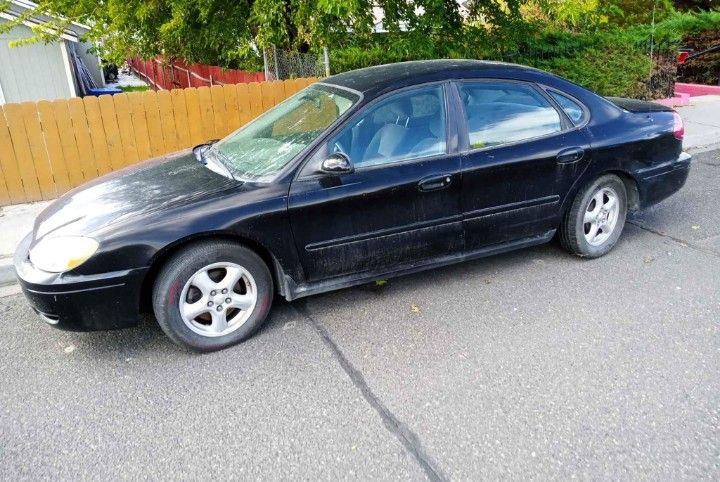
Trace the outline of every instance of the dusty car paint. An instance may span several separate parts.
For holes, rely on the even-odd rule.
[[[541,71],[513,65],[475,61],[423,61],[389,65],[341,74],[324,80],[325,84],[361,93],[361,101],[336,124],[285,167],[272,183],[239,182],[206,169],[189,151],[144,163],[93,181],[61,197],[40,215],[34,230],[17,249],[15,265],[22,288],[36,310],[53,317],[61,329],[89,330],[132,326],[147,309],[148,293],[160,265],[178,248],[205,237],[225,237],[239,241],[256,250],[272,269],[277,289],[287,300],[362,282],[541,243],[551,239],[568,204],[580,187],[605,172],[621,174],[631,192],[631,207],[640,208],[657,202],[681,188],[687,177],[690,156],[682,155],[682,142],[673,136],[672,111],[633,101],[631,111],[567,81]],[[327,139],[384,95],[421,84],[442,84],[446,102],[447,154],[339,175],[321,174],[319,165],[328,155]],[[456,82],[464,79],[505,79],[526,83],[541,92],[550,87],[575,98],[589,111],[586,121],[576,128],[555,104],[564,122],[562,133],[493,148],[470,149]],[[100,249],[90,260],[69,272],[55,275],[38,270],[27,260],[29,247],[43,237],[61,233],[91,236],[100,242]]]

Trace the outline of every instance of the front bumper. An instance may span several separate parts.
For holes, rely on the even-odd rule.
[[[640,199],[641,209],[657,203],[665,199],[673,194],[683,187],[688,177],[692,158],[690,154],[683,152],[675,160],[645,169],[639,170],[635,176],[638,181],[640,194]]]
[[[19,245],[16,251],[14,261],[17,278],[23,292],[33,309],[49,324],[60,329],[74,331],[92,331],[124,328],[137,325],[141,319],[140,306],[141,289],[147,268],[127,270],[97,275],[78,275],[71,272],[63,273],[49,273],[36,269],[27,258],[32,235],[28,235]]]

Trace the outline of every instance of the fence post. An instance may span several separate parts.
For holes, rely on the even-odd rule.
[[[323,47],[324,60],[325,72],[326,77],[327,77],[331,76],[330,75],[330,74],[329,51],[327,46]]]

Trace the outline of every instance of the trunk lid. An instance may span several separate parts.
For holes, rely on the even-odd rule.
[[[630,112],[635,113],[666,112],[673,112],[672,108],[657,103],[633,99],[617,97],[607,97],[606,99],[621,108]]]

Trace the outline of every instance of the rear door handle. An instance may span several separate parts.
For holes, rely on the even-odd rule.
[[[421,192],[425,192],[434,191],[446,188],[452,183],[452,177],[448,174],[444,174],[446,175],[435,176],[423,179],[418,183],[418,188]]]
[[[583,148],[578,147],[574,147],[563,150],[557,155],[556,159],[558,163],[564,164],[569,163],[573,163],[579,161],[584,157],[585,151]]]

